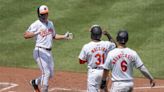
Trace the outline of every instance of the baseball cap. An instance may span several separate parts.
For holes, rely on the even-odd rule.
[[[45,5],[41,5],[39,8],[39,14],[45,14],[49,12],[47,11],[49,11],[47,6]]]

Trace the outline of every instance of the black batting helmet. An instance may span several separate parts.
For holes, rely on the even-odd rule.
[[[39,19],[44,20],[45,18],[44,14],[48,14],[49,11],[47,6],[46,5],[42,5],[37,8],[37,12]]]
[[[100,40],[102,34],[102,30],[100,26],[98,25],[94,25],[90,27],[92,28],[90,30],[91,34],[91,39],[94,40]]]
[[[37,8],[37,13],[39,17],[41,14],[45,14],[49,12],[48,7],[46,5],[42,5]]]
[[[118,43],[125,44],[126,44],[126,43],[128,40],[128,34],[127,30],[120,30],[118,33],[116,38]]]

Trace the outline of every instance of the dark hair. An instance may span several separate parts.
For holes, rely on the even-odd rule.
[[[37,14],[39,18],[40,16],[39,10],[40,6],[39,5],[37,8]]]

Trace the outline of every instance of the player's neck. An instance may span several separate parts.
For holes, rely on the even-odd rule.
[[[102,40],[91,40],[94,42],[100,42]]]
[[[119,44],[119,42],[117,47],[120,48],[126,48],[126,45],[124,44]]]
[[[42,20],[40,19],[41,22],[47,25],[48,24],[48,20]]]

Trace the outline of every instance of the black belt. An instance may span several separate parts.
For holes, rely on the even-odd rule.
[[[91,69],[104,69],[101,67],[94,67]]]
[[[115,81],[111,81],[114,82],[132,82],[132,80],[113,80]]]
[[[39,48],[45,49],[45,50],[49,51],[53,50],[51,48],[47,48],[36,46]]]

